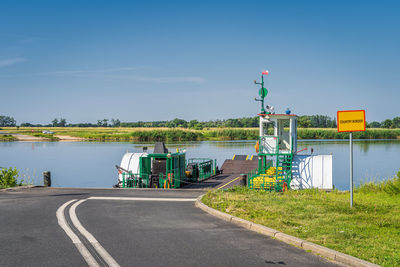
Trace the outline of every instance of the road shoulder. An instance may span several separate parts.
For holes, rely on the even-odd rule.
[[[361,266],[365,267],[380,266],[369,262],[334,250],[333,250],[293,236],[282,233],[274,229],[263,226],[228,214],[217,210],[210,207],[204,204],[201,200],[204,195],[200,195],[195,202],[195,206],[212,215],[218,218],[235,224],[247,229],[258,233],[266,236],[274,238],[283,242],[303,249],[307,251],[311,251],[312,253],[323,257],[336,262],[350,266]]]

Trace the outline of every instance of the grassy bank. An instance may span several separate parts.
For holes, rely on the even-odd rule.
[[[6,141],[4,142],[14,141],[17,139],[11,135],[0,135],[0,141]]]
[[[299,128],[298,131],[298,139],[349,139],[349,133],[339,132],[335,129],[329,128]],[[353,139],[400,139],[400,129],[384,129],[378,128],[376,129],[368,129],[364,132],[353,132]]]
[[[32,134],[30,134],[36,137],[39,137],[44,138],[50,141],[57,141],[60,139],[56,137],[52,134],[35,133],[34,133]]]
[[[258,128],[212,128],[200,130],[196,130],[183,128],[104,128],[100,127],[90,128],[66,127],[38,128],[28,128],[22,127],[17,130],[16,128],[5,128],[4,130],[11,133],[17,133],[48,138],[51,140],[57,141],[57,137],[47,134],[42,134],[42,130],[51,130],[57,135],[62,135],[81,138],[90,141],[132,141],[145,142],[164,141],[168,142],[183,141],[216,140],[254,140],[258,138],[259,131]],[[298,131],[298,139],[349,139],[349,133],[338,133],[336,129],[306,128],[300,128]],[[354,139],[400,139],[400,129],[369,129],[365,132],[356,132],[352,135]]]
[[[336,191],[328,193],[316,190],[307,190],[291,191],[284,193],[274,193],[259,191],[254,191],[244,188],[237,188],[225,191],[209,191],[203,199],[204,203],[214,208],[241,218],[249,220],[306,240],[385,266],[400,266],[400,171],[396,178],[386,183],[370,183],[363,185],[354,192],[354,208],[349,208],[349,193]]]
[[[174,129],[162,128],[158,129],[146,128],[99,128],[83,129],[76,128],[76,129],[64,130],[66,131],[55,130],[55,134],[64,135],[82,138],[86,140],[93,141],[134,141],[143,142],[164,141],[168,142],[175,141],[191,141],[202,140],[202,136],[201,132],[192,130],[180,129]]]

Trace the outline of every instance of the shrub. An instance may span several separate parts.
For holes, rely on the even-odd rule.
[[[18,184],[17,181],[18,175],[18,171],[15,167],[14,169],[10,167],[11,168],[1,168],[0,175],[0,188],[3,188],[14,187],[22,184],[22,182]]]
[[[391,179],[385,181],[379,182],[369,182],[361,184],[356,190],[360,192],[365,192],[363,193],[372,192],[385,192],[390,195],[399,195],[400,193],[400,170],[395,177]]]

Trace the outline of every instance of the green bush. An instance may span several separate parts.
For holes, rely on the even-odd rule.
[[[6,142],[11,141],[15,141],[16,139],[14,136],[10,135],[0,135],[0,141],[8,141]]]
[[[400,195],[400,170],[395,177],[391,179],[385,181],[379,182],[371,182],[363,183],[355,190],[357,191],[365,193],[372,192],[384,192],[390,195]]]
[[[18,175],[18,171],[15,167],[14,169],[10,167],[11,168],[1,168],[0,175],[0,188],[5,188],[18,186],[22,184],[22,182],[18,184],[17,181]]]
[[[316,129],[298,128],[298,139],[349,139],[349,133],[345,132],[339,132],[335,129]],[[396,129],[367,129],[366,131],[360,132],[353,132],[353,139],[395,139],[399,138],[400,134],[400,130]]]
[[[46,138],[53,141],[57,141],[60,139],[56,137],[52,134],[36,133],[34,133],[33,136],[37,137],[41,137]]]
[[[225,129],[213,130],[204,132],[204,136],[207,140],[207,138],[222,140],[253,140],[258,139],[258,129],[231,129],[227,128]]]

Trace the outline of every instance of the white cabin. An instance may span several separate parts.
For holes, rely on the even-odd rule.
[[[285,114],[259,114],[260,118],[260,153],[271,154],[291,154],[297,152],[297,115]]]

